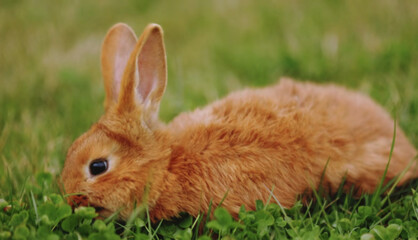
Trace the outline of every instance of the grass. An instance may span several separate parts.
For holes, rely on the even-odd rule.
[[[320,197],[306,206],[299,204],[287,211],[276,204],[259,204],[256,212],[241,212],[241,222],[232,221],[228,213],[220,209],[215,212],[216,218],[199,231],[199,220],[188,217],[154,226],[139,218],[132,220],[128,227],[113,221],[92,221],[94,214],[91,209],[82,209],[73,214],[62,201],[56,181],[62,168],[67,149],[73,140],[90,126],[103,112],[104,91],[101,81],[99,59],[101,42],[108,28],[116,22],[127,22],[139,34],[147,23],[156,22],[163,25],[168,56],[169,76],[168,87],[162,103],[160,117],[167,122],[180,112],[191,110],[221,97],[234,90],[249,86],[263,86],[274,83],[282,75],[318,82],[332,82],[365,92],[391,112],[414,145],[418,146],[418,17],[418,4],[413,0],[397,1],[383,0],[359,1],[322,0],[314,1],[184,1],[180,4],[173,1],[68,1],[0,0],[0,200],[0,208],[7,207],[8,211],[0,211],[0,238],[56,238],[75,239],[79,238],[102,239],[165,237],[176,235],[178,239],[197,238],[197,234],[235,238],[259,238],[340,239],[351,238],[374,239],[418,238],[418,212],[417,181],[391,192],[391,196],[387,198],[379,193],[355,199],[349,194],[338,193],[334,196]]]

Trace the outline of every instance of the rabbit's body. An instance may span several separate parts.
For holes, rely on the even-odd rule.
[[[195,216],[200,212],[206,213],[211,201],[217,206],[226,195],[222,205],[236,216],[241,205],[254,210],[257,198],[266,201],[272,193],[284,207],[291,207],[298,195],[317,187],[324,172],[323,185],[331,192],[335,191],[346,175],[346,187],[355,186],[359,192],[373,192],[382,177],[389,158],[393,136],[394,123],[390,116],[368,97],[336,86],[300,83],[284,78],[277,85],[260,89],[249,89],[236,92],[202,109],[189,113],[182,113],[166,126],[158,121],[158,105],[165,88],[165,58],[160,27],[152,25],[147,28],[136,45],[128,47],[119,43],[134,42],[131,30],[124,25],[117,25],[110,30],[103,46],[102,64],[106,90],[106,113],[89,131],[78,139],[69,150],[62,177],[67,192],[85,194],[70,197],[69,203],[79,205],[94,205],[104,217],[119,210],[122,218],[128,218],[136,202],[141,203],[148,202],[152,219],[170,218],[181,212],[187,212]],[[417,152],[398,127],[392,157],[385,181],[401,173],[413,159]],[[415,162],[399,183],[418,176]],[[126,67],[122,76],[119,66]]]
[[[241,205],[254,210],[256,199],[267,201],[271,191],[284,207],[292,206],[297,196],[318,186],[328,160],[330,160],[324,175],[324,185],[332,191],[337,189],[346,174],[348,186],[354,184],[360,192],[372,192],[380,181],[389,158],[393,135],[393,121],[385,111],[366,96],[335,86],[322,86],[283,79],[275,86],[265,88],[239,91],[201,110],[182,114],[173,120],[165,129],[172,138],[170,161],[167,168],[168,189],[177,189],[175,193],[169,191],[161,193],[163,197],[157,204],[156,212],[150,211],[158,218],[167,218],[165,206],[173,208],[173,214],[183,211],[197,215],[199,211],[207,212],[211,199],[216,206],[227,193],[223,206],[235,214],[239,211]],[[387,179],[393,178],[403,170],[417,153],[399,128]],[[411,170],[404,179],[411,178]]]

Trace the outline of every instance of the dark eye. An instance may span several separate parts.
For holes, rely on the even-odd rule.
[[[108,163],[106,159],[100,158],[102,159],[97,159],[92,162],[89,167],[90,173],[93,175],[98,175],[104,172],[108,169]]]

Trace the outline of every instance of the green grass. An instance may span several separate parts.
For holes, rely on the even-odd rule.
[[[110,239],[152,237],[162,239],[175,233],[178,238],[201,235],[226,236],[233,238],[261,238],[338,239],[351,238],[374,239],[418,238],[418,210],[417,181],[392,192],[389,198],[379,194],[363,196],[357,200],[349,194],[338,193],[334,196],[320,197],[306,206],[298,205],[287,211],[274,204],[259,204],[256,212],[241,212],[241,222],[232,221],[222,209],[215,212],[216,218],[199,231],[199,219],[184,218],[151,226],[146,221],[136,218],[125,225],[112,221],[97,221],[91,224],[94,215],[89,208],[72,213],[62,201],[57,181],[65,159],[66,150],[74,139],[88,128],[103,112],[104,91],[101,81],[99,59],[101,42],[108,28],[116,22],[127,22],[139,34],[148,22],[157,22],[164,28],[168,62],[169,83],[161,107],[160,117],[167,122],[180,112],[191,110],[221,97],[234,90],[249,86],[263,86],[274,83],[282,75],[318,82],[332,82],[365,92],[391,112],[414,145],[418,145],[418,5],[415,0],[393,1],[388,0],[352,1],[330,0],[304,1],[181,1],[105,1],[0,0],[0,200],[0,207],[12,206],[7,212],[0,210],[0,238],[24,238],[29,235],[39,239],[76,238],[106,239],[102,235]]]

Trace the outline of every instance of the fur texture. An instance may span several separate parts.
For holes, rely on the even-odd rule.
[[[95,207],[103,217],[119,210],[121,218],[127,219],[135,204],[148,204],[152,220],[170,218],[186,211],[195,216],[200,212],[206,213],[211,200],[216,207],[227,193],[223,206],[236,216],[242,204],[248,209],[254,209],[256,199],[267,200],[271,190],[284,207],[292,207],[298,195],[318,186],[325,167],[329,160],[322,183],[332,193],[338,188],[343,177],[347,177],[346,187],[355,186],[359,193],[373,191],[379,183],[388,161],[393,137],[394,123],[389,114],[368,97],[341,87],[298,82],[284,78],[276,85],[261,89],[249,89],[236,92],[202,109],[189,113],[182,113],[166,126],[158,120],[158,107],[166,85],[166,61],[161,27],[154,24],[148,25],[138,42],[133,32],[126,24],[116,24],[108,33],[103,44],[102,55],[102,69],[106,92],[105,113],[91,129],[76,140],[69,150],[61,178],[67,193],[78,193],[69,197],[68,202],[73,205],[90,205]],[[397,128],[394,150],[385,181],[397,176],[411,163],[410,167],[399,183],[418,177],[417,164],[414,158],[417,152],[407,139],[401,129]],[[98,158],[108,159],[109,167],[105,173],[94,176],[89,172],[89,163]]]

